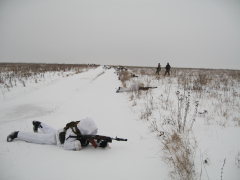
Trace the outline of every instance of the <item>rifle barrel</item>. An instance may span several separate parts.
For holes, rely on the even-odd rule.
[[[113,140],[120,141],[127,141],[127,139],[117,138],[112,138]]]

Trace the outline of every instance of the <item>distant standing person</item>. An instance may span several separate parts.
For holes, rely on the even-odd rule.
[[[159,75],[160,70],[161,72],[161,67],[160,63],[158,63],[158,67],[155,69],[157,69],[156,73]]]
[[[165,75],[166,77],[167,72],[170,77],[170,71],[171,67],[168,62],[165,68],[166,70],[164,77]]]

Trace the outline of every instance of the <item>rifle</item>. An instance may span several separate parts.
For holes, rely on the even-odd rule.
[[[95,135],[89,135],[73,136],[71,135],[66,139],[71,138],[76,138],[78,140],[85,139],[89,139],[89,140],[93,139],[97,140],[101,141],[99,140],[104,140],[111,143],[113,141],[111,140],[122,141],[127,141],[127,139],[119,138],[115,137],[117,138],[107,137],[109,136]]]
[[[158,87],[139,87],[139,90],[145,90],[157,88]]]

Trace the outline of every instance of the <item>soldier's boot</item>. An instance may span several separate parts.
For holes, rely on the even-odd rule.
[[[119,91],[121,87],[120,86],[116,92],[117,93],[119,93]]]
[[[9,135],[7,137],[7,141],[10,142],[14,140],[16,137],[17,139],[18,133],[20,131],[15,131],[13,132]]]
[[[32,121],[33,126],[33,130],[34,132],[38,132],[38,128],[41,127],[42,129],[41,122],[37,121]]]

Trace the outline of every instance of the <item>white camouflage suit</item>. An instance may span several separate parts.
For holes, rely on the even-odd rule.
[[[127,92],[138,91],[139,89],[139,87],[144,87],[144,84],[142,83],[136,83],[134,84],[133,84],[126,88],[122,87],[118,87],[120,88],[116,91],[119,92]]]
[[[41,122],[41,127],[38,128],[43,132],[43,134],[39,133],[24,132],[20,131],[19,130],[17,139],[32,143],[43,144],[53,145],[57,145],[64,148],[66,150],[80,150],[82,146],[81,145],[80,141],[79,141],[74,138],[68,138],[70,135],[75,136],[77,135],[73,133],[73,132],[71,128],[69,128],[66,132],[65,140],[64,144],[61,144],[59,140],[59,132],[63,132],[63,128],[56,130],[46,124]],[[97,126],[96,125],[92,119],[87,117],[79,122],[77,125],[77,127],[80,131],[82,135],[96,135],[98,130]],[[96,140],[95,142],[99,147],[99,142],[98,144]]]

